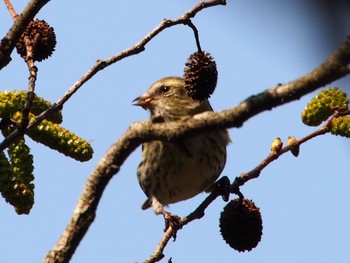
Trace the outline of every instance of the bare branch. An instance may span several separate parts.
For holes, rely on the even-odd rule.
[[[97,207],[103,192],[109,181],[119,170],[121,166],[129,155],[143,142],[149,141],[157,139],[170,141],[183,136],[192,136],[201,132],[237,127],[242,126],[245,121],[257,114],[291,101],[296,100],[308,93],[324,85],[349,74],[349,70],[348,65],[350,61],[350,38],[348,38],[344,44],[323,64],[311,72],[300,78],[289,83],[272,88],[247,99],[234,108],[216,113],[212,112],[203,113],[179,122],[161,123],[151,123],[151,121],[144,121],[132,124],[129,128],[110,148],[99,162],[90,176],[87,182],[75,209],[72,217],[64,232],[55,246],[46,257],[45,262],[66,262],[70,259],[95,217]]]
[[[4,0],[6,6],[11,16],[14,20],[16,19],[18,15],[15,10],[10,0]]]
[[[187,25],[193,30],[196,42],[197,50],[198,52],[202,52],[202,51],[199,38],[199,33],[196,27],[192,22],[191,20],[188,20]]]
[[[22,118],[21,123],[19,129],[24,133],[29,123],[29,118],[28,118],[30,111],[31,106],[35,95],[35,84],[37,79],[37,75],[38,69],[35,65],[34,62],[34,47],[36,44],[27,36],[25,36],[24,41],[25,39],[26,51],[27,49],[26,60],[25,58],[28,68],[29,72],[29,76],[28,80],[29,80],[27,95],[23,111],[22,112]]]
[[[228,177],[224,176],[217,181],[215,185],[214,189],[196,209],[191,213],[185,217],[181,218],[180,225],[179,229],[175,229],[170,225],[165,231],[165,232],[153,253],[144,263],[152,263],[160,261],[164,257],[163,252],[170,239],[173,237],[175,238],[178,230],[189,223],[196,219],[202,218],[206,209],[217,197],[222,196],[225,201],[228,201],[229,195],[230,182]]]
[[[29,79],[27,94],[23,110],[22,111],[22,119],[19,127],[12,132],[6,136],[5,140],[9,143],[13,142],[15,140],[19,137],[24,135],[27,129],[29,122],[29,115],[32,102],[35,96],[35,84],[37,79],[37,75],[38,69],[34,63],[34,47],[35,43],[33,43],[31,39],[27,36],[25,36],[24,39],[26,47],[26,52],[27,52],[25,60],[29,71],[29,76],[28,81]],[[38,40],[36,38],[34,41]]]
[[[342,112],[335,112],[333,116],[322,126],[318,129],[312,133],[298,140],[293,141],[293,143],[285,146],[278,151],[271,151],[269,155],[258,165],[253,169],[246,173],[242,173],[238,178],[237,176],[231,186],[231,193],[238,193],[240,187],[250,180],[254,179],[259,177],[262,170],[266,167],[272,162],[278,159],[282,155],[290,151],[293,151],[296,147],[300,147],[300,145],[318,136],[323,135],[331,131],[331,124],[333,119],[340,116],[344,116],[350,114],[349,110]]]

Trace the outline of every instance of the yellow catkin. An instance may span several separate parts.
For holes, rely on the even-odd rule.
[[[35,141],[43,144],[52,149],[56,150],[61,153],[76,160],[81,161],[87,161],[91,159],[93,155],[93,150],[90,144],[85,140],[79,137],[70,131],[66,129],[55,123],[45,120],[44,120],[37,126],[25,132],[30,137]],[[13,116],[13,120],[20,121],[22,114],[18,112]],[[31,120],[35,116],[30,115]]]
[[[302,113],[302,119],[303,123],[309,126],[316,126],[320,125],[323,121],[327,120],[334,112],[336,110],[348,110],[349,99],[344,91],[338,88],[329,88],[322,91],[315,97],[311,100],[305,108]]]
[[[14,91],[6,91],[0,92],[0,118],[11,118],[14,113],[22,111],[24,107],[27,95],[25,91],[20,91],[16,90]],[[35,115],[39,115],[41,113],[45,110],[52,106],[52,104],[40,97],[35,97],[32,102],[31,109],[30,107],[30,112]],[[62,123],[62,116],[61,111],[57,111],[48,116],[46,119],[55,123]]]

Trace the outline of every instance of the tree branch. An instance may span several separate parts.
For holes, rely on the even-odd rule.
[[[10,0],[4,0],[4,2],[11,16],[14,20],[16,19],[18,15],[15,10]]]
[[[282,148],[277,151],[271,151],[269,155],[258,165],[250,171],[246,173],[242,173],[240,176],[236,177],[231,186],[231,193],[239,193],[239,188],[244,185],[248,181],[259,177],[262,170],[266,167],[272,162],[278,159],[282,155],[290,151],[293,153],[293,150],[297,149],[297,152],[299,152],[299,146],[314,138],[331,132],[332,120],[340,116],[345,116],[350,114],[349,110],[341,112],[335,112],[332,117],[330,117],[326,123],[318,129],[312,133],[298,140],[294,137],[291,143],[287,144],[286,146]],[[294,155],[297,156],[298,154]]]
[[[163,252],[170,239],[173,237],[175,238],[178,230],[189,223],[196,219],[199,219],[203,217],[205,213],[204,213],[206,209],[217,197],[222,196],[225,201],[228,201],[229,195],[230,182],[228,177],[224,176],[217,181],[213,190],[197,208],[191,213],[185,217],[181,218],[180,223],[181,224],[178,229],[174,229],[171,225],[163,232],[165,232],[153,253],[149,258],[145,260],[145,263],[152,263],[160,261],[164,257]]]
[[[118,171],[126,159],[141,143],[157,139],[170,141],[185,136],[192,136],[204,132],[228,128],[241,127],[245,121],[257,114],[294,100],[348,74],[350,71],[348,66],[350,62],[350,38],[348,38],[344,44],[320,66],[304,76],[284,85],[279,85],[247,99],[234,108],[219,112],[206,112],[178,122],[162,123],[152,123],[148,120],[132,124],[129,128],[110,148],[99,162],[90,176],[85,186],[75,209],[73,215],[64,232],[55,246],[46,256],[45,262],[68,262],[93,221],[95,217],[97,207],[103,192],[109,181]]]
[[[25,61],[26,61],[28,68],[29,72],[29,76],[28,81],[29,79],[28,89],[26,99],[22,113],[22,118],[19,130],[24,134],[29,123],[29,115],[32,102],[35,96],[35,84],[37,79],[37,75],[38,69],[35,65],[34,60],[34,47],[35,43],[32,43],[28,36],[25,36],[24,38],[27,52]]]

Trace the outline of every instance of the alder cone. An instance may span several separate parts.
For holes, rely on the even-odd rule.
[[[190,55],[185,65],[186,66],[184,70],[185,87],[187,94],[195,100],[201,101],[209,98],[216,88],[218,75],[216,64],[213,57],[208,52],[200,51],[194,53]]]
[[[220,223],[219,225],[221,234],[223,238],[229,246],[236,250],[240,252],[249,251],[257,246],[261,239],[262,233],[262,220],[259,208],[255,206],[254,202],[250,200],[246,199],[241,200],[239,199],[234,199],[229,202],[221,213],[220,218]]]
[[[27,55],[27,47],[25,41],[26,36],[30,41],[30,45],[32,45],[34,51],[33,57],[34,61],[41,61],[50,57],[55,49],[56,43],[56,36],[53,28],[44,20],[39,20],[37,19],[30,22],[16,45],[17,51],[22,58],[26,59]]]

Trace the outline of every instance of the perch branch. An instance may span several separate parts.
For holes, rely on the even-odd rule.
[[[164,256],[163,252],[167,244],[172,237],[176,238],[176,234],[179,229],[196,219],[202,218],[206,209],[217,197],[222,196],[225,201],[228,201],[229,195],[230,182],[228,177],[223,177],[217,181],[214,189],[196,209],[191,213],[185,217],[181,218],[181,225],[178,229],[174,229],[171,225],[166,229],[164,234],[161,239],[153,253],[144,263],[152,263],[160,261]]]
[[[201,132],[216,130],[227,128],[240,127],[248,119],[257,114],[291,101],[296,100],[322,86],[349,74],[349,70],[348,65],[350,61],[350,38],[348,38],[344,44],[320,66],[304,76],[286,84],[269,89],[259,94],[250,97],[235,107],[221,112],[209,112],[203,113],[179,122],[161,123],[151,123],[151,121],[144,121],[132,124],[126,132],[111,146],[103,157],[99,162],[88,179],[71,218],[61,237],[53,248],[46,256],[45,262],[67,262],[72,256],[77,247],[95,218],[97,207],[103,192],[109,181],[119,170],[121,166],[129,155],[143,142],[154,140],[166,140],[170,141],[183,136],[192,136]]]

